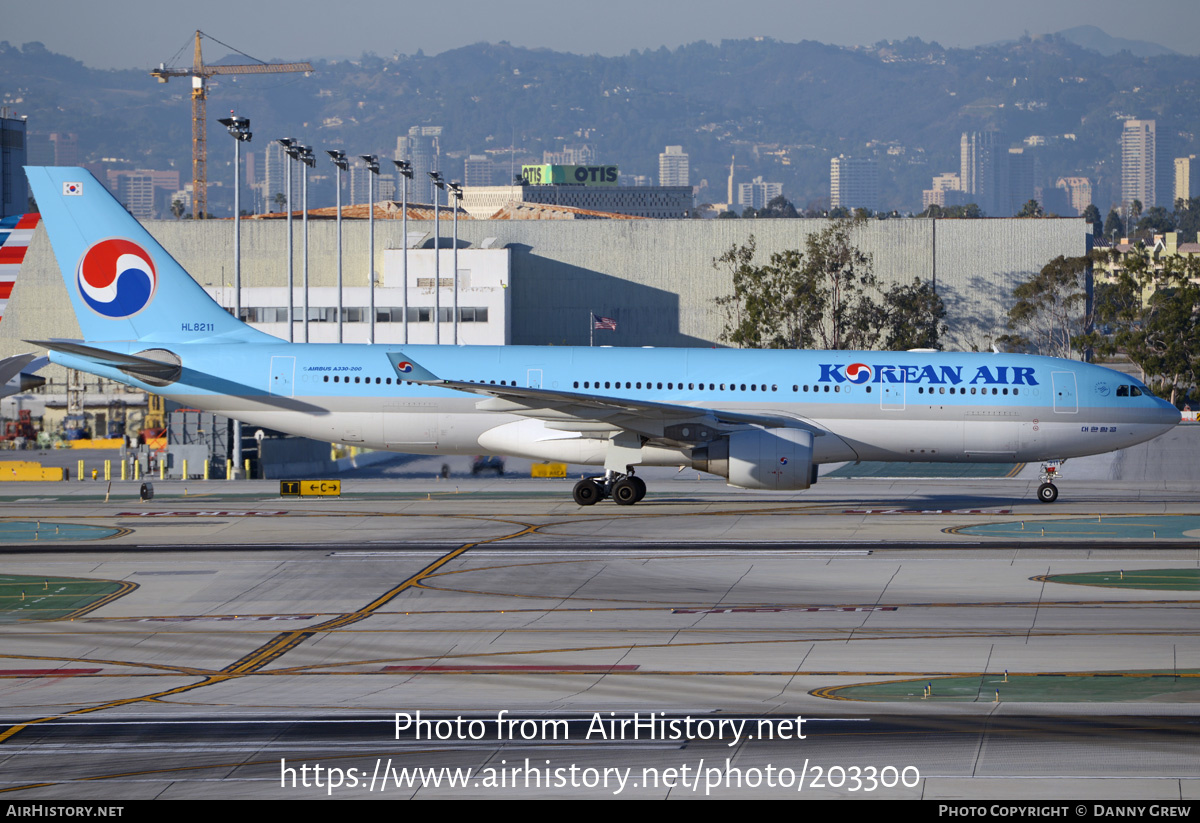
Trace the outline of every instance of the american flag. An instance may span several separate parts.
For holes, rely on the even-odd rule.
[[[597,316],[593,314],[593,330],[611,330],[615,331],[617,328],[617,322],[615,319],[607,317]]]

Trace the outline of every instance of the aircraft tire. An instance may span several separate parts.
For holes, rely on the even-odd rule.
[[[626,506],[635,504],[640,498],[638,494],[638,487],[631,477],[625,477],[615,483],[612,488],[612,495],[613,499],[617,504]]]
[[[634,502],[640,502],[645,497],[647,490],[645,482],[640,478],[636,476],[631,476],[627,479],[636,486],[637,494]]]
[[[576,503],[581,506],[589,506],[594,504],[601,499],[601,494],[600,489],[597,483],[590,479],[584,479],[577,482],[573,489],[573,498]]]
[[[1048,483],[1043,483],[1038,487],[1037,495],[1040,502],[1047,503],[1052,503],[1056,501],[1058,497],[1058,491],[1055,485]]]

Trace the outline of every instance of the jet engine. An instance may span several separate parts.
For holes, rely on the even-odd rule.
[[[809,488],[815,481],[816,467],[813,463],[813,434],[803,429],[779,428],[739,431],[691,451],[693,468],[725,477],[729,485],[752,489],[777,490],[799,490]]]

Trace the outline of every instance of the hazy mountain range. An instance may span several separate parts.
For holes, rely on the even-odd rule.
[[[490,152],[507,177],[508,163],[541,162],[542,152],[575,143],[592,143],[602,162],[619,164],[623,175],[657,176],[657,157],[666,145],[682,145],[691,158],[691,183],[709,182],[699,200],[723,202],[731,155],[738,183],[758,175],[784,183],[784,193],[800,207],[828,197],[830,158],[839,154],[878,158],[884,208],[916,211],[933,174],[958,170],[961,132],[998,127],[1010,145],[1037,153],[1042,184],[1069,175],[1090,177],[1102,211],[1119,195],[1119,136],[1124,118],[1158,119],[1159,129],[1176,135],[1176,154],[1193,154],[1200,121],[1200,60],[1149,44],[1120,40],[1086,25],[1053,35],[968,49],[949,49],[914,38],[855,48],[761,38],[642,51],[609,58],[481,43],[431,56],[380,57],[369,53],[354,61],[314,62],[315,74],[230,78],[211,83],[209,105],[209,179],[228,179],[232,145],[215,120],[231,108],[252,119],[254,152],[276,137],[291,136],[324,148],[393,156],[396,137],[414,125],[442,125],[443,167],[449,178],[459,177],[466,154]],[[145,70],[98,71],[32,42],[18,47],[0,42],[0,103],[29,118],[30,132],[76,132],[85,159],[139,168],[177,168],[190,178],[190,105],[186,80],[160,85]],[[312,203],[333,198],[316,185]]]

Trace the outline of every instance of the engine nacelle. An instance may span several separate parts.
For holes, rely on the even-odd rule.
[[[781,490],[799,490],[809,488],[815,480],[815,466],[813,462],[813,434],[807,430],[788,428],[760,429],[733,432],[727,437],[692,451],[692,465],[696,469],[726,477],[729,485],[752,489]]]

